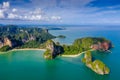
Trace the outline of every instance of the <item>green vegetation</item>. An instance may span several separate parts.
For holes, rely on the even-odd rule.
[[[82,62],[87,63],[91,63],[92,62],[92,58],[90,50],[89,52],[88,50],[85,54],[85,58],[82,59]]]
[[[86,64],[86,66],[93,70],[95,72],[102,75],[107,74],[109,74],[110,70],[102,61],[98,60],[96,60],[92,61],[92,56],[90,51],[89,51],[87,52],[86,52],[83,59],[82,58],[82,62]]]
[[[56,43],[51,40],[51,39],[56,38],[56,37],[50,34],[47,29],[36,28],[22,27],[11,25],[7,25],[9,26],[1,26],[0,29],[0,52],[4,52],[14,48],[46,48],[46,50],[44,54],[44,57],[47,59],[53,59],[58,55],[64,54],[67,55],[74,55],[80,53],[84,51],[88,51],[85,54],[83,59],[82,60],[86,65],[87,66],[97,73],[100,74],[109,74],[110,70],[109,69],[102,61],[98,60],[93,61],[92,58],[91,52],[87,50],[89,50],[93,48],[90,47],[94,45],[94,49],[98,49],[107,50],[111,48],[111,42],[108,40],[104,38],[88,37],[77,39],[76,39],[72,45],[60,45],[60,43],[58,42]],[[64,35],[60,35],[57,37],[61,38],[65,38],[65,36]]]
[[[110,42],[110,41],[104,38],[89,37],[87,37],[85,38],[76,39],[72,45],[61,45],[57,42],[58,43],[54,43],[52,40],[48,40],[46,44],[46,48],[50,50],[52,52],[47,51],[48,53],[45,54],[51,53],[49,54],[52,56],[52,57],[55,55],[51,55],[52,54],[58,53],[59,51],[59,54],[69,55],[73,55],[78,54],[82,52],[87,51],[93,48],[90,47],[95,44],[101,44],[99,46],[101,50],[101,47],[104,51],[104,46],[103,48],[102,43],[107,42],[111,43]],[[108,49],[110,46],[111,45],[107,45]],[[87,53],[90,55],[90,52]]]
[[[21,48],[40,48],[41,43],[37,41],[30,41],[28,42],[27,42],[23,45],[19,47]]]
[[[47,49],[44,54],[44,58],[46,59],[50,59],[48,60],[53,59],[51,51],[48,49]]]
[[[100,43],[105,42],[109,42],[110,44],[110,41],[104,38],[88,37],[84,38],[76,39],[72,45],[63,45],[63,47],[65,52],[64,53],[65,55],[69,55],[70,53],[70,55],[79,54],[80,53],[91,49],[91,45]]]
[[[59,42],[55,43],[51,40],[48,40],[46,43],[46,49],[47,49],[45,53],[44,54],[44,58],[49,59],[53,59],[58,55],[64,54],[67,55],[72,55],[77,54],[84,51],[92,49],[90,47],[90,46],[97,43],[101,43],[105,41],[109,41],[103,38],[92,38],[88,37],[90,38],[83,38],[75,40],[75,42],[71,45],[62,45],[62,46],[58,43]],[[86,53],[85,51],[84,58],[83,57],[82,62],[86,64],[86,66],[93,70],[95,72],[102,75],[107,74],[109,74],[110,70],[102,61],[98,60],[94,60],[93,62],[92,57],[91,51],[87,51]],[[101,45],[100,47],[102,47]]]
[[[15,48],[41,48],[41,45],[43,48],[43,45],[47,40],[55,38],[55,36],[51,35],[48,31],[47,29],[38,28],[34,27],[23,27],[12,25],[9,25],[5,26],[0,26],[0,42],[1,44],[5,44],[5,37],[6,38],[8,39],[10,43],[9,44],[12,44],[12,46],[10,47]],[[8,43],[6,41],[7,45]],[[2,47],[1,45],[0,47]]]
[[[63,35],[59,35],[59,36],[56,37],[58,38],[65,38],[67,37]]]
[[[10,50],[11,48],[8,46],[2,46],[4,47],[0,48],[0,52],[5,52]]]
[[[48,40],[46,43],[46,49],[47,49],[44,54],[44,58],[49,59],[53,59],[58,55],[62,54],[64,51],[63,52],[63,47],[59,45],[58,41],[57,43],[55,43],[51,40]]]

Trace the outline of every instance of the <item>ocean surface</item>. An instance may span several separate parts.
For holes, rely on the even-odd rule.
[[[72,58],[60,57],[55,58],[57,59],[51,60],[45,60],[43,57],[43,51],[35,50],[17,51],[10,52],[5,54],[0,54],[0,80],[119,80],[120,78],[120,36],[120,26],[69,26],[66,27],[66,30],[51,30],[50,33],[57,36],[58,35],[64,35],[67,37],[64,39],[55,39],[55,41],[59,41],[62,44],[72,44],[72,43],[76,38],[87,37],[104,37],[110,40],[111,40],[114,45],[114,47],[115,48],[111,49],[112,53],[101,53],[93,52],[93,56],[94,58],[102,60],[110,69],[111,70],[109,75],[104,75],[102,76],[97,74],[85,66],[81,61],[83,55],[81,55],[77,57]]]

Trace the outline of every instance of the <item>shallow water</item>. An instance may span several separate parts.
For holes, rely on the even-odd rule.
[[[66,36],[66,38],[64,39],[56,39],[56,41],[59,41],[64,44],[73,44],[71,43],[75,40],[73,39],[90,36],[95,36],[95,37],[99,36],[101,37],[105,37],[111,40],[113,43],[115,47],[112,49],[111,48],[112,53],[107,54],[99,53],[94,52],[93,55],[94,58],[102,60],[110,69],[111,71],[109,75],[106,75],[102,76],[95,73],[85,66],[81,61],[81,57],[83,57],[83,55],[79,56],[75,58],[70,58],[58,57],[54,60],[45,60],[43,57],[43,51],[36,50],[18,51],[14,51],[9,53],[3,54],[0,55],[0,80],[68,80],[66,79],[71,80],[116,80],[120,79],[119,72],[120,74],[120,68],[119,70],[120,64],[120,56],[119,52],[120,48],[120,31],[119,27],[113,27],[111,28],[102,26],[104,27],[103,28],[97,27],[90,27],[92,28],[86,27],[76,27],[72,26],[74,27],[67,27],[66,26],[67,30],[54,30],[50,31],[52,34],[57,35],[62,34]]]

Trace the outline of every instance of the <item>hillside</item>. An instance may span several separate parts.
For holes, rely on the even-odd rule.
[[[47,41],[47,40],[55,38],[55,36],[54,36],[49,33],[47,29],[45,29],[34,27],[35,28],[31,27],[21,27],[14,25],[8,25],[6,26],[0,26],[0,48],[4,47],[2,46],[7,46],[7,45],[12,48],[39,48],[41,44]]]

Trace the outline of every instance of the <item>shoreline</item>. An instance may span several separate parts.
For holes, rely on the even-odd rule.
[[[84,51],[78,54],[72,55],[64,55],[64,54],[60,56],[65,57],[77,57],[86,52],[88,51]],[[94,51],[92,48],[91,50],[87,50],[90,51]]]
[[[33,48],[26,48],[22,49],[13,49],[9,51],[5,52],[0,52],[0,54],[3,54],[14,51],[20,51],[24,50],[22,51],[27,50],[35,50],[46,51],[46,49]],[[72,55],[64,55],[64,54],[60,56],[63,57],[77,57],[86,52],[88,51],[85,51],[78,54]],[[92,48],[91,50],[87,50],[90,51],[94,51]]]
[[[15,51],[20,51],[24,50],[22,51],[27,50],[35,50],[46,51],[46,49],[33,48],[26,48],[22,49],[13,49],[9,51],[4,52],[0,52],[0,54],[3,54]]]
[[[25,50],[37,50],[46,51],[46,49],[42,49],[36,48],[26,48],[22,49],[13,49],[9,51],[14,51]]]

